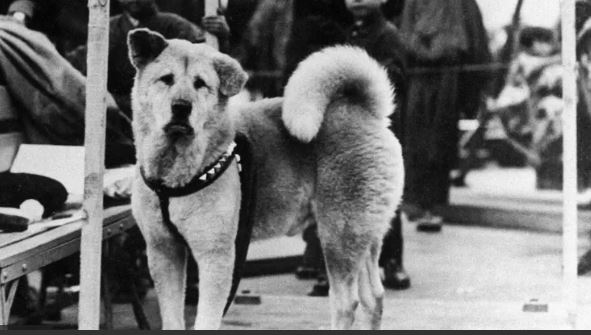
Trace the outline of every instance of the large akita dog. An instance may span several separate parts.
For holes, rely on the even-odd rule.
[[[132,95],[138,168],[133,190],[133,213],[146,240],[150,271],[155,283],[164,329],[184,329],[185,323],[183,318],[187,248],[199,264],[200,292],[195,329],[219,328],[231,285],[241,194],[238,163],[229,153],[237,131],[247,136],[252,147],[255,176],[255,202],[252,208],[254,218],[253,239],[260,239],[300,231],[312,220],[316,221],[325,254],[330,283],[332,328],[351,328],[356,308],[361,303],[363,328],[380,328],[383,291],[379,273],[378,259],[383,237],[399,203],[403,187],[403,165],[399,143],[388,128],[390,115],[394,109],[392,91],[386,72],[362,50],[351,47],[333,47],[312,55],[299,66],[286,87],[284,99],[263,100],[232,110],[227,107],[229,98],[241,91],[247,77],[238,62],[208,46],[179,40],[168,40],[148,30],[140,29],[129,33],[130,59],[138,71]],[[147,184],[154,180],[171,189],[181,188],[199,178],[205,180],[220,170],[215,162],[228,167],[217,179],[199,192],[168,199],[165,204]]]

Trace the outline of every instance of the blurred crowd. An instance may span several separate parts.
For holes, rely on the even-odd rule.
[[[536,169],[539,188],[559,188],[561,181],[562,151],[562,78],[559,29],[523,26],[519,20],[522,1],[518,2],[513,19],[502,32],[502,44],[486,30],[476,0],[220,0],[217,15],[205,16],[204,0],[111,0],[111,13],[108,79],[109,101],[106,163],[108,167],[135,163],[130,126],[131,113],[130,96],[134,71],[128,60],[126,34],[137,26],[156,30],[167,38],[183,38],[195,43],[205,42],[205,34],[213,34],[219,40],[220,50],[237,58],[251,75],[242,99],[251,100],[281,95],[285,83],[300,61],[313,52],[334,44],[351,44],[363,48],[385,67],[395,88],[397,111],[392,118],[392,129],[403,144],[406,169],[406,186],[402,210],[392,222],[392,229],[384,241],[381,263],[387,288],[404,289],[411,285],[403,265],[402,220],[408,218],[422,231],[440,231],[443,221],[436,209],[448,205],[450,185],[465,186],[468,172],[494,159],[501,165],[529,165]],[[0,19],[0,85],[17,113],[0,119],[2,132],[21,131],[28,143],[79,145],[83,143],[84,85],[88,15],[87,0],[0,0],[0,12],[6,15]],[[579,66],[579,184],[583,195],[591,186],[591,156],[585,151],[591,138],[591,1],[579,0],[577,4],[577,54]],[[313,225],[303,235],[308,245],[298,277],[319,279],[310,295],[327,295],[328,289],[320,245]],[[591,191],[589,197],[584,204],[591,205]]]

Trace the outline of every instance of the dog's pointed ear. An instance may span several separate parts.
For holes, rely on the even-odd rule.
[[[140,28],[131,31],[128,35],[128,44],[130,61],[136,69],[142,68],[157,57],[169,45],[163,36],[148,29]]]
[[[219,54],[214,60],[214,66],[220,79],[220,92],[224,95],[228,97],[234,96],[240,92],[244,86],[248,78],[248,76],[241,66],[238,61],[224,54]]]

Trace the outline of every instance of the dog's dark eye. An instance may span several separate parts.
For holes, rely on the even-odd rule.
[[[174,76],[173,74],[170,74],[162,76],[159,80],[160,81],[169,86],[172,86],[174,83]]]
[[[195,89],[199,89],[205,87],[206,87],[206,85],[202,78],[196,78],[193,85]]]

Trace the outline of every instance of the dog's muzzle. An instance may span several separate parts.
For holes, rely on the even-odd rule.
[[[171,106],[172,118],[171,120],[164,128],[165,133],[170,137],[174,139],[181,137],[189,137],[194,135],[194,130],[189,123],[188,119],[191,113],[192,107],[191,102],[183,99],[178,99],[173,102]]]
[[[195,133],[193,127],[187,122],[173,120],[167,124],[163,129],[166,135],[170,138],[176,139],[182,137],[192,137]]]

